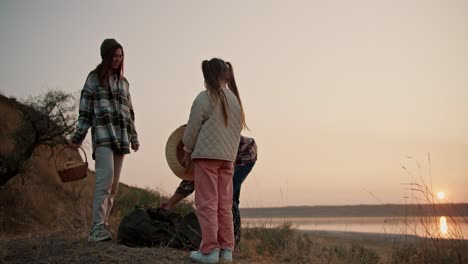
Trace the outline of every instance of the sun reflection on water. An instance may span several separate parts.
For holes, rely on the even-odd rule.
[[[447,220],[445,216],[441,216],[439,220],[440,226],[440,233],[443,235],[447,235],[448,233],[448,229]]]

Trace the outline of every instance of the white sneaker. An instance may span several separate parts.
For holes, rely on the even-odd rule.
[[[219,250],[216,249],[207,254],[204,254],[200,251],[192,251],[190,255],[190,259],[198,263],[218,263],[219,261]]]
[[[232,262],[233,260],[232,250],[230,249],[222,249],[220,252],[220,258],[224,260],[226,262]]]

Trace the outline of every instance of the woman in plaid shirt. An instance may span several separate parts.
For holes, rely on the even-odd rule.
[[[244,181],[256,163],[257,157],[257,146],[255,140],[252,138],[241,136],[238,150],[236,160],[234,164],[235,165],[233,177],[233,202],[232,209],[234,230],[235,242],[236,246],[238,246],[241,238],[241,221],[239,207],[241,186]],[[179,201],[193,193],[195,189],[195,185],[193,181],[187,181],[183,180],[179,185],[174,194],[170,199],[163,203],[161,207],[167,210],[171,210]]]
[[[107,224],[112,207],[114,198],[117,192],[124,155],[130,153],[130,146],[136,152],[139,148],[139,144],[135,124],[135,117],[129,91],[129,83],[123,75],[124,61],[123,47],[114,39],[105,39],[100,47],[102,62],[88,76],[81,93],[78,122],[70,144],[74,147],[80,147],[90,127],[92,136],[93,156],[95,163],[96,181],[93,202],[93,220],[88,241],[96,242],[111,239],[111,234],[107,228]]]

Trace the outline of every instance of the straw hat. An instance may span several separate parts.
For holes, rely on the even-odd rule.
[[[184,145],[182,141],[186,124],[176,129],[169,137],[166,144],[165,153],[167,162],[170,168],[176,176],[183,180],[193,181],[193,164],[194,163],[190,162],[188,170],[187,170],[182,166],[181,161],[183,160],[185,152],[183,149]]]

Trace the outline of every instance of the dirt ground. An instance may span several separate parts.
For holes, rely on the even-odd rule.
[[[27,263],[50,264],[82,264],[105,263],[159,263],[164,264],[187,263],[193,263],[188,259],[189,251],[169,248],[132,248],[118,244],[114,241],[95,243],[88,242],[86,237],[73,237],[63,234],[51,234],[47,235],[34,235],[19,237],[0,238],[0,263],[14,263],[23,264]],[[235,263],[253,263],[237,253],[234,254]]]

